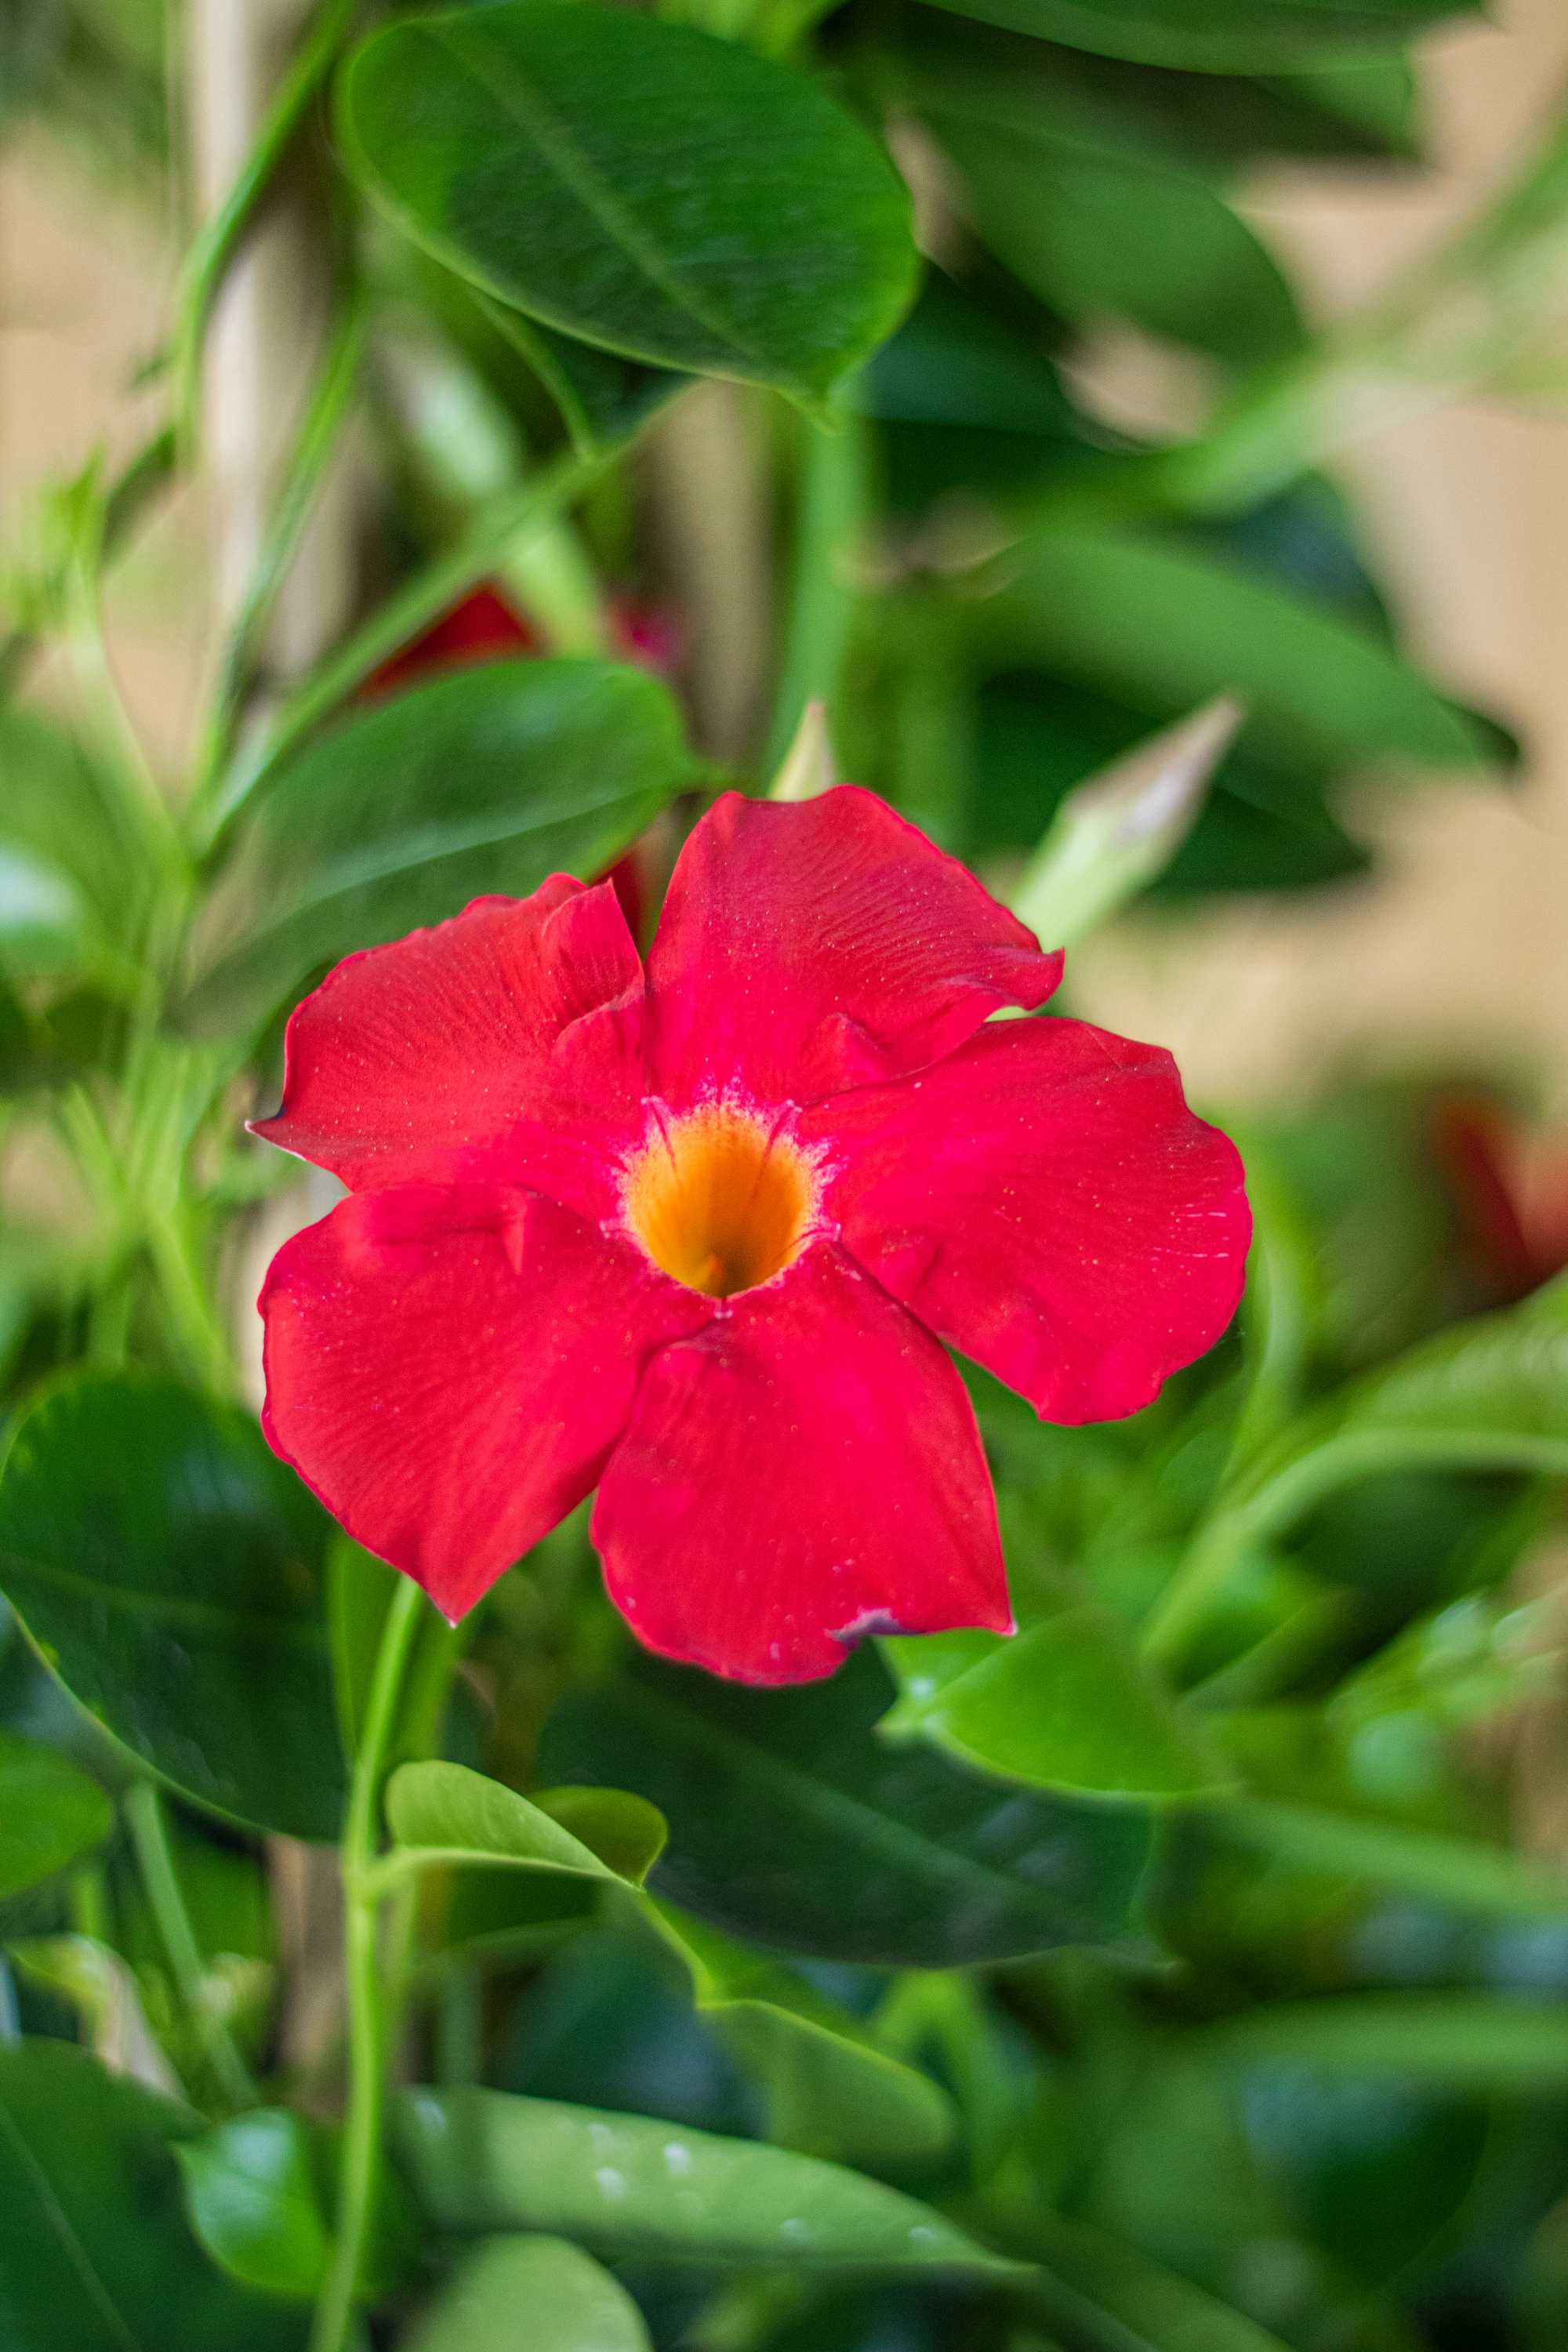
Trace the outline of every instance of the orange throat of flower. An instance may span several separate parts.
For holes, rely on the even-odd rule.
[[[792,1264],[804,1246],[814,1221],[818,1188],[813,1162],[796,1143],[757,1112],[720,1100],[677,1116],[657,1110],[647,1141],[626,1170],[623,1199],[627,1225],[651,1261],[678,1282],[708,1297],[726,1298],[766,1282]]]

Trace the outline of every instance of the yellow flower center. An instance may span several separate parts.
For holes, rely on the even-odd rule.
[[[722,1100],[679,1116],[657,1115],[647,1143],[627,1170],[624,1195],[626,1222],[646,1253],[661,1270],[687,1286],[710,1297],[727,1297],[765,1282],[793,1262],[805,1243],[818,1191],[811,1161],[794,1141],[752,1111]]]

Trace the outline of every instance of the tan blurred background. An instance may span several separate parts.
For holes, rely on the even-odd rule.
[[[1174,1046],[1197,1093],[1214,1102],[1302,1093],[1349,1055],[1377,1066],[1474,1060],[1542,1076],[1558,1117],[1568,1118],[1568,415],[1463,404],[1379,433],[1349,459],[1415,651],[1456,691],[1498,711],[1527,738],[1531,764],[1517,794],[1448,783],[1380,800],[1374,824],[1387,851],[1384,877],[1307,907],[1250,901],[1196,921],[1140,922],[1081,952],[1079,1005],[1110,1024]],[[0,529],[16,530],[42,478],[77,468],[99,441],[123,456],[152,420],[153,402],[125,388],[163,332],[169,270],[158,223],[97,200],[78,172],[35,139],[14,147],[0,168]],[[1563,0],[1502,0],[1495,27],[1453,33],[1426,45],[1426,93],[1435,170],[1420,175],[1278,170],[1255,184],[1251,216],[1299,274],[1309,306],[1325,316],[1372,293],[1505,178],[1568,80],[1568,8]],[[115,578],[113,642],[130,701],[156,758],[174,767],[183,752],[211,630],[190,588],[205,519],[188,497],[163,518]]]

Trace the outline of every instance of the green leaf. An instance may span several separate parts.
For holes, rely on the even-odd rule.
[[[563,1787],[534,1792],[534,1805],[592,1851],[615,1874],[640,1887],[658,1861],[668,1841],[668,1825],[654,1806],[625,1790],[595,1787]]]
[[[1268,1859],[1329,1879],[1349,1879],[1457,1910],[1505,1916],[1561,1918],[1568,1916],[1568,1877],[1536,1866],[1505,1849],[1384,1819],[1311,1805],[1247,1797],[1205,1811],[1204,1825],[1221,1838]]]
[[[221,2268],[243,2284],[287,2296],[307,2299],[320,2287],[331,2248],[304,2119],[288,2110],[271,2107],[237,2116],[177,2150],[184,2178],[187,2209],[195,2232]]]
[[[1030,2219],[1029,2236],[1047,2271],[1036,2300],[1043,2315],[1070,2336],[1117,2352],[1287,2352],[1281,2339],[1181,2275],[1160,2265],[1121,2240],[1079,2221],[1037,2213]]]
[[[1334,1414],[1340,1436],[1348,1441],[1452,1449],[1454,1455],[1488,1456],[1495,1444],[1507,1458],[1558,1475],[1568,1473],[1568,1277],[1563,1276],[1512,1308],[1460,1323],[1427,1340],[1354,1387]]]
[[[0,2337],[9,2352],[298,2352],[303,2335],[295,2319],[241,2291],[209,2264],[185,2226],[173,2148],[202,2128],[196,2116],[129,2080],[110,2075],[85,2053],[60,2042],[32,2041],[0,2049]]]
[[[147,882],[145,844],[128,827],[110,785],[69,737],[42,717],[24,708],[0,706],[0,772],[5,783],[0,801],[0,903],[20,893],[28,872],[40,890],[47,876],[54,894],[68,893],[69,919],[95,943],[105,938],[126,941],[141,911],[139,887]]]
[[[494,662],[436,679],[342,719],[285,765],[247,804],[243,851],[209,919],[207,960],[196,981],[190,1009],[197,1020],[244,1019],[268,1012],[312,970],[457,913],[479,894],[528,895],[553,870],[596,876],[647,824],[692,770],[673,698],[658,680],[628,667],[588,659]]]
[[[1492,747],[1483,728],[1452,705],[1370,629],[1270,583],[1239,563],[1212,556],[1173,538],[1147,538],[1100,529],[1065,529],[1037,539],[1005,563],[997,593],[970,608],[977,639],[1005,657],[1042,663],[1088,687],[1173,718],[1217,693],[1235,693],[1252,714],[1240,742],[1289,774],[1310,763],[1389,761],[1426,768],[1479,769],[1491,764]]]
[[[405,2352],[651,2352],[650,2341],[637,2306],[616,2280],[582,2250],[559,2237],[500,2237],[466,2254],[445,2289],[404,2340]]]
[[[1202,2045],[1227,2065],[1348,2073],[1359,2078],[1390,2074],[1447,2089],[1525,2098],[1559,2099],[1568,2087],[1568,2017],[1560,2005],[1539,2000],[1468,1992],[1348,1995],[1264,2005],[1207,2030]]]
[[[91,922],[81,896],[68,874],[27,849],[0,842],[0,965],[18,975],[54,975],[89,967],[93,960]]]
[[[1130,1808],[1057,1802],[975,1777],[926,1747],[894,1747],[875,1734],[893,1695],[886,1671],[873,1653],[863,1650],[829,1681],[795,1691],[761,1693],[643,1661],[608,1688],[572,1696],[545,1728],[545,1768],[570,1779],[636,1789],[670,1821],[671,1843],[653,1878],[657,1892],[723,1929],[797,1953],[899,1966],[946,1967],[1012,1958],[1073,1943],[1125,1948],[1136,1939],[1134,1916],[1152,1837],[1148,1815]]]
[[[902,1694],[880,1728],[892,1738],[921,1732],[966,1764],[1037,1788],[1160,1801],[1212,1793],[1231,1777],[1203,1730],[1138,1657],[1135,1645],[1119,1621],[1095,1602],[1077,1601],[1048,1611],[1011,1638],[974,1633],[890,1639],[886,1643]]]
[[[905,192],[888,161],[860,127],[794,68],[694,30],[636,15],[529,1],[388,26],[360,46],[341,84],[341,136],[353,170],[414,238],[493,296],[568,333],[643,361],[765,383],[806,398],[818,397],[890,332],[912,291],[915,261]]]
[[[638,1916],[679,1962],[698,2008],[767,2097],[767,2138],[801,2153],[872,2166],[939,2155],[953,2136],[956,2117],[949,2096],[924,2074],[885,2051],[848,2013],[816,1991],[795,1971],[735,1942],[666,1904],[646,1899]]]
[[[1152,64],[1219,71],[1267,71],[1350,59],[1360,47],[1393,49],[1428,26],[1473,10],[1468,0],[940,0],[957,14],[1102,54]]]
[[[985,242],[1047,307],[1088,328],[1121,314],[1152,334],[1242,364],[1288,353],[1304,340],[1301,322],[1285,276],[1258,237],[1213,185],[1212,173],[1189,166],[1180,153],[1142,147],[1096,125],[1036,109],[1025,124],[994,106],[970,112],[945,100],[928,105],[928,119],[963,176],[970,210]]]
[[[462,2235],[525,2229],[556,2232],[618,2254],[869,2273],[895,2276],[931,2274],[992,2278],[1027,2275],[925,2205],[845,2168],[757,2143],[733,2140],[655,2120],[480,2089],[407,2094],[397,2109],[396,2141],[412,2183],[437,2227]]]
[[[342,1814],[343,1776],[321,1614],[319,1576],[331,1524],[296,1477],[270,1454],[250,1416],[162,1380],[87,1371],[48,1388],[16,1419],[0,1481],[0,1584],[59,1680],[114,1736],[187,1797],[251,1825],[309,1838],[333,1838]]]
[[[394,1773],[387,1786],[385,1808],[399,1865],[420,1867],[487,1865],[551,1872],[612,1882],[616,1875],[597,1853],[547,1812],[500,1782],[461,1765],[437,1760],[405,1764]]]
[[[585,457],[612,448],[628,437],[691,380],[685,374],[647,365],[561,333],[476,291],[471,298],[498,333],[527,361],[557,405],[574,447]]]
[[[113,1822],[112,1808],[98,1783],[67,1758],[49,1748],[0,1729],[0,1904],[25,1891],[44,1885],[84,1858],[108,1838]]]

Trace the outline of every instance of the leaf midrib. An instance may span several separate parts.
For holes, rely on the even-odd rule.
[[[148,2352],[141,2337],[132,2332],[112,2298],[106,2282],[100,2278],[49,2178],[15,2119],[4,2099],[0,2097],[0,2125],[15,2152],[26,2179],[31,2183],[47,2223],[50,2222],[66,2258],[79,2277],[88,2296],[127,2352]]]
[[[438,20],[423,27],[428,37],[442,47],[485,96],[493,98],[533,142],[593,221],[615,242],[655,289],[713,335],[767,373],[773,373],[769,355],[721,312],[715,312],[644,231],[634,215],[605,183],[541,93],[506,55],[486,40],[482,26],[468,27],[487,57],[495,79],[488,89],[460,41]]]

